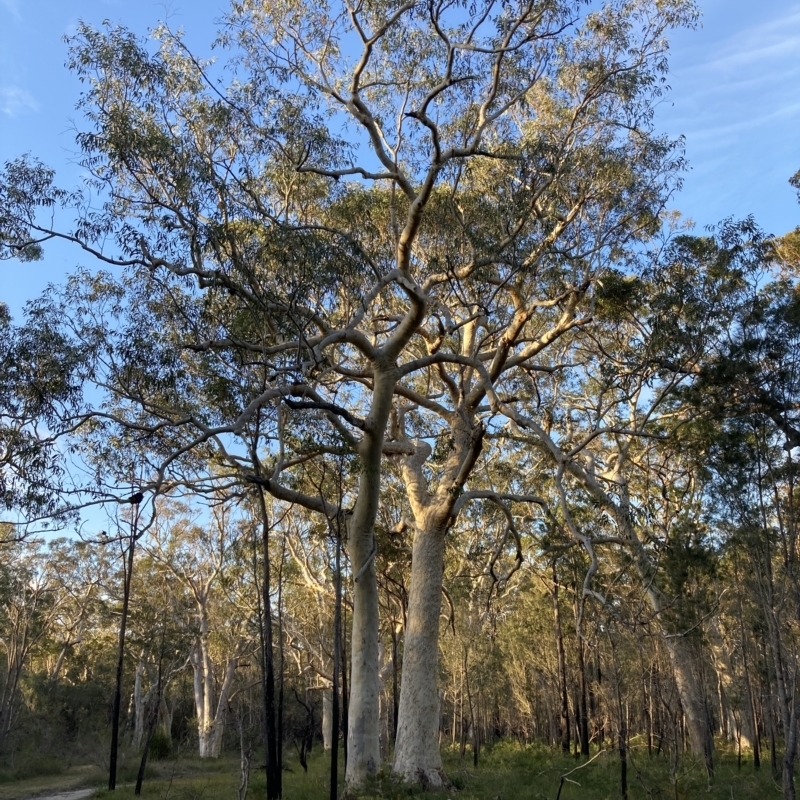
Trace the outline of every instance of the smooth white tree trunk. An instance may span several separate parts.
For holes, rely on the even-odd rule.
[[[442,584],[444,573],[444,544],[447,531],[457,515],[456,502],[480,452],[484,429],[468,414],[454,418],[451,425],[452,446],[434,493],[430,492],[424,465],[432,453],[430,444],[422,440],[406,441],[411,449],[401,462],[403,480],[414,517],[414,540],[411,559],[411,584],[408,602],[408,614],[403,651],[403,664],[393,770],[404,778],[427,787],[448,785],[439,750],[439,618],[442,606]]]
[[[396,366],[376,364],[372,406],[359,447],[361,467],[358,496],[348,526],[348,547],[354,579],[351,648],[350,702],[348,709],[348,741],[346,783],[351,789],[359,786],[368,777],[376,773],[380,766],[379,695],[380,689],[379,668],[379,602],[375,561],[377,546],[374,527],[380,500],[381,464],[386,426],[391,409],[394,389],[398,375]]]
[[[191,658],[194,675],[194,697],[197,716],[199,757],[204,758],[218,758],[220,754],[227,713],[227,704],[235,673],[238,666],[238,658],[232,658],[228,660],[223,681],[216,704],[214,702],[214,685],[213,664],[208,651],[207,643],[201,638],[197,643]]]
[[[437,787],[448,784],[441,761],[438,736],[440,703],[438,685],[438,643],[444,561],[444,536],[442,532],[422,529],[416,532],[413,545],[411,580],[403,661],[397,735],[393,770],[404,778],[427,787]]]
[[[410,451],[400,464],[403,478],[415,521],[408,613],[404,644],[397,734],[393,770],[405,779],[427,787],[436,787],[449,784],[442,767],[438,738],[439,724],[438,650],[446,530],[457,514],[456,501],[479,454],[484,430],[466,415],[455,419],[451,427],[452,447],[434,494],[429,491],[424,466],[432,451],[429,443],[419,440],[409,443]]]
[[[379,636],[378,595],[373,550],[372,545],[365,555],[363,546],[357,559],[351,552],[354,573],[359,577],[353,588],[353,612],[351,642],[350,685],[350,703],[348,709],[348,756],[346,778],[348,786],[359,786],[367,777],[376,773],[380,766],[379,717],[378,640]]]
[[[380,737],[379,740],[381,757],[382,761],[388,760],[390,737],[390,721],[389,710],[391,703],[387,689],[387,680],[393,669],[393,663],[391,659],[387,660],[384,646],[381,642],[379,645],[379,660],[381,664],[379,674],[380,687],[379,698],[380,707],[379,716]]]
[[[135,673],[133,701],[134,707],[134,744],[137,749],[141,747],[145,724],[148,694],[143,693],[143,680],[145,672],[145,666],[143,661],[140,657]]]
[[[333,721],[332,717],[333,713],[333,702],[332,691],[329,689],[324,689],[322,695],[322,725],[323,747],[326,752],[331,750],[332,746],[333,734],[332,725]]]

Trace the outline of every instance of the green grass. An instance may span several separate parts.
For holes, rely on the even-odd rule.
[[[445,766],[452,783],[459,788],[458,800],[555,800],[561,787],[560,800],[616,800],[621,797],[619,754],[615,751],[607,750],[595,755],[590,763],[537,746],[522,747],[510,742],[504,742],[494,747],[475,769],[470,762],[463,764],[454,756],[447,758]],[[764,800],[771,795],[778,797],[780,793],[772,781],[768,764],[755,775],[751,765],[743,764],[741,771],[737,770],[735,758],[728,754],[717,752],[715,783],[709,792],[705,771],[701,763],[686,755],[674,779],[667,757],[649,757],[646,749],[633,746],[629,754],[628,771],[628,797],[632,800],[669,800],[706,797],[710,800]],[[451,797],[448,793],[439,792],[438,797]]]
[[[462,763],[457,752],[444,751],[444,765],[452,786],[444,790],[429,793],[396,780],[387,769],[363,789],[362,800],[540,800],[556,800],[561,785],[560,800],[618,800],[620,796],[620,768],[618,752],[608,749],[588,763],[536,745],[525,747],[507,741],[484,750],[478,768],[473,768],[470,752]],[[683,758],[676,776],[671,775],[669,758],[648,756],[646,749],[635,745],[631,749],[628,770],[629,800],[684,800],[688,798],[706,798],[710,800],[767,800],[780,797],[780,787],[772,779],[768,762],[756,773],[747,758],[739,771],[734,754],[719,749],[716,754],[716,777],[709,792],[703,766],[687,755]],[[163,800],[236,800],[239,780],[239,761],[234,753],[215,761],[202,761],[195,756],[185,754],[151,763],[141,797]],[[287,800],[327,800],[329,764],[320,747],[315,749],[310,759],[308,774],[302,770],[293,752],[287,747],[283,797]],[[80,784],[72,770],[51,778],[34,792],[21,783],[0,786],[0,800],[41,794],[50,789],[68,789]],[[115,793],[99,788],[95,796],[100,800],[127,800],[134,797],[135,759],[126,759]],[[253,768],[248,796],[254,800],[265,796],[264,773]],[[82,783],[105,781],[97,770],[82,775]],[[562,783],[562,775],[574,770]]]
[[[363,795],[364,800],[402,800],[415,796],[425,800],[557,800],[617,800],[621,797],[619,756],[617,751],[606,750],[599,754],[595,750],[591,763],[535,745],[524,747],[512,742],[503,742],[486,751],[477,768],[473,767],[469,751],[463,763],[455,752],[444,753],[444,765],[452,786],[446,790],[426,792],[405,785],[384,774]],[[736,758],[730,753],[717,751],[715,782],[709,790],[703,765],[686,755],[674,779],[671,774],[669,760],[664,757],[649,757],[645,749],[633,746],[629,755],[628,772],[628,800],[684,800],[688,798],[706,798],[710,800],[766,800],[780,797],[780,786],[772,780],[768,763],[755,773],[750,762],[744,759],[741,770],[737,769]]]
[[[150,767],[142,789],[142,798],[158,798],[162,800],[235,800],[240,779],[238,755],[228,754],[217,760],[201,760],[194,756],[182,756],[157,762]],[[320,747],[310,762],[308,774],[304,773],[292,751],[287,752],[287,769],[283,772],[284,788],[283,796],[289,800],[327,800],[329,764]],[[134,784],[120,781],[114,793],[102,788],[94,796],[99,800],[126,800],[134,797]],[[265,774],[255,767],[251,770],[248,797],[253,799],[265,796]],[[252,763],[257,764],[257,756]]]

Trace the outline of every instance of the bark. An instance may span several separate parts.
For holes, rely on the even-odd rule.
[[[123,600],[118,643],[115,689],[112,712],[111,748],[109,766],[109,779],[108,786],[109,790],[115,790],[116,784],[119,727],[121,705],[121,693],[125,648],[125,640],[133,565],[136,536],[135,531],[131,536],[127,555],[123,585]]]
[[[445,786],[448,782],[443,770],[439,749],[438,639],[443,583],[445,533],[457,514],[456,501],[480,453],[484,431],[483,427],[463,417],[457,417],[451,428],[453,444],[435,495],[428,493],[423,467],[431,452],[431,446],[423,441],[409,442],[412,452],[401,460],[401,470],[415,521],[415,533],[412,551],[411,580],[404,645],[399,708],[393,770],[405,779],[430,787]]]
[[[359,444],[361,466],[358,495],[348,527],[348,546],[354,578],[350,674],[350,697],[348,715],[346,783],[349,787],[356,788],[368,777],[376,773],[380,765],[379,722],[379,672],[378,653],[379,631],[379,601],[375,562],[377,544],[374,529],[380,498],[381,462],[385,431],[390,412],[394,388],[398,375],[396,368],[376,364],[372,408],[365,424],[364,436]]]
[[[552,567],[553,577],[553,587],[551,593],[554,617],[554,631],[556,640],[557,654],[560,704],[560,735],[562,752],[568,754],[570,750],[570,726],[567,687],[566,661],[560,613],[558,593],[559,585],[555,562]]]
[[[324,689],[322,695],[322,728],[323,746],[325,753],[331,750],[333,734],[333,718],[333,702],[332,691],[329,689]]]
[[[221,751],[222,737],[224,732],[227,710],[228,698],[238,664],[238,658],[234,657],[228,660],[224,678],[215,707],[213,689],[214,683],[213,666],[206,643],[201,639],[197,643],[191,657],[191,662],[194,673],[194,696],[197,715],[199,754],[200,758],[219,758]]]
[[[264,736],[266,783],[268,800],[275,800],[281,796],[282,766],[278,748],[276,719],[274,662],[271,595],[270,532],[269,518],[263,491],[258,492],[258,502],[262,523],[262,576],[259,626],[261,653],[262,698],[264,710]]]
[[[437,787],[447,784],[439,750],[438,733],[439,724],[438,661],[438,642],[444,560],[444,533],[440,530],[418,529],[414,538],[407,624],[405,638],[396,746],[393,770],[407,780],[417,782],[427,787]]]

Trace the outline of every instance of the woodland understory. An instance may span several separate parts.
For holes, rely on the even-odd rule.
[[[796,479],[800,429],[800,231],[769,235],[752,219],[727,219],[698,235],[679,214],[683,143],[658,133],[656,110],[666,93],[668,33],[698,20],[691,0],[368,1],[321,4],[235,0],[222,23],[214,61],[192,54],[179,33],[161,25],[144,41],[122,27],[80,25],[69,41],[69,66],[83,83],[77,126],[84,185],[68,191],[33,155],[7,162],[0,174],[0,256],[17,266],[68,251],[82,260],[72,277],[29,302],[19,321],[0,303],[0,751],[7,770],[37,751],[100,761],[115,792],[121,757],[137,753],[137,795],[150,757],[191,749],[205,762],[238,753],[240,800],[256,785],[271,800],[284,795],[284,766],[324,747],[329,796],[372,791],[376,781],[430,791],[456,789],[452,765],[550,750],[572,755],[583,774],[613,759],[619,795],[679,796],[688,770],[713,791],[721,753],[794,799],[800,705],[800,575]],[[643,780],[642,761],[660,765],[661,785]]]

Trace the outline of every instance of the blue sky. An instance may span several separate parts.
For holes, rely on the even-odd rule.
[[[800,166],[800,0],[707,0],[702,3],[703,19],[700,29],[672,34],[670,92],[657,112],[656,126],[673,135],[684,135],[690,167],[681,192],[672,205],[702,227],[730,215],[739,217],[752,213],[769,232],[782,233],[800,224],[800,207],[787,180]],[[5,161],[29,150],[56,169],[62,185],[73,186],[78,180],[72,121],[80,84],[63,66],[67,51],[61,37],[73,31],[79,19],[98,25],[106,18],[143,33],[163,18],[185,29],[189,43],[199,53],[206,54],[216,31],[215,21],[226,10],[226,0],[194,0],[190,3],[117,0],[0,0],[0,160]],[[80,255],[63,248],[50,248],[45,262],[23,265],[0,263],[0,301],[6,301],[17,318],[24,302],[38,294],[50,281],[58,281],[80,263]]]

